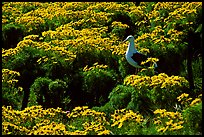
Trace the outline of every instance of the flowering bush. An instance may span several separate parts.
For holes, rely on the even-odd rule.
[[[20,73],[18,72],[7,69],[2,69],[2,104],[7,105],[9,106],[10,104],[13,108],[18,109],[19,109],[19,108],[22,104],[23,92],[23,88],[19,86],[16,86],[16,84],[18,81],[19,80],[14,78],[21,76],[20,75]]]
[[[37,105],[41,105],[45,107],[45,108],[56,107],[61,107],[63,103],[66,106],[70,102],[63,102],[67,99],[69,99],[69,95],[67,92],[68,87],[67,83],[61,80],[57,79],[53,81],[51,79],[47,78],[42,78],[40,77],[36,79],[35,80],[30,89],[30,95],[28,105],[30,106]]]
[[[22,135],[53,134],[71,135],[78,134],[89,135],[120,134],[202,134],[200,127],[201,108],[202,100],[199,98],[193,100],[191,95],[196,94],[201,91],[201,84],[202,78],[200,72],[200,59],[196,66],[196,59],[200,56],[201,47],[199,42],[202,38],[202,2],[88,2],[2,2],[2,38],[3,42],[2,51],[2,93],[3,97],[2,118],[2,134],[24,134]],[[152,58],[150,58],[142,63],[151,63],[150,68],[144,68],[138,73],[134,75],[135,71],[133,67],[128,64],[124,57],[127,48],[127,44],[121,41],[129,35],[134,35],[137,50]],[[186,73],[181,74],[186,71],[185,65],[186,55],[188,46],[192,47],[191,51],[193,58],[193,70],[195,78],[195,90],[189,89]],[[156,61],[158,66],[163,71],[159,74],[155,74],[152,65]],[[93,106],[93,109],[89,109],[83,105]],[[185,94],[180,95],[186,92],[190,95]],[[59,99],[56,104],[55,99]],[[183,64],[184,68],[180,69]],[[62,111],[62,109],[70,111]]]
[[[97,61],[96,63],[94,63],[92,67],[85,66],[83,69],[82,76],[82,89],[84,93],[86,93],[84,97],[88,99],[89,100],[88,105],[95,106],[101,105],[107,102],[108,96],[112,89],[116,84],[117,80],[117,74],[112,70],[108,70],[108,66],[106,65],[99,65]]]
[[[42,106],[36,106],[28,107],[21,111],[15,110],[10,106],[2,106],[2,134],[23,135],[103,135],[126,134],[130,135],[141,134],[152,134],[150,133],[159,134],[169,134],[173,135],[182,134],[192,134],[201,132],[201,130],[194,132],[194,130],[198,130],[198,126],[196,121],[191,121],[191,117],[196,119],[197,115],[201,118],[201,103],[198,103],[194,105],[193,104],[194,108],[190,107],[184,109],[182,113],[177,111],[175,112],[169,112],[165,109],[155,109],[153,117],[145,117],[138,112],[133,111],[128,109],[116,109],[108,115],[106,113],[92,109],[89,109],[88,106],[76,107],[69,111],[64,111],[60,108],[51,108],[43,109]],[[179,99],[183,96],[179,96],[178,99]],[[199,122],[201,125],[201,120]],[[192,127],[194,125],[197,127]]]
[[[172,108],[172,105],[174,105],[176,100],[174,99],[181,93],[182,93],[184,88],[188,87],[188,82],[185,78],[177,76],[173,76],[169,77],[168,75],[164,73],[160,73],[160,74],[152,76],[145,76],[133,75],[127,76],[124,80],[124,85],[127,85],[135,87],[136,90],[132,93],[133,95],[132,99],[133,98],[131,103],[140,105],[138,103],[139,99],[140,101],[143,97],[143,101],[145,101],[147,106],[147,108],[142,110],[157,108]],[[140,107],[142,107],[143,106],[142,103]],[[168,100],[170,101],[165,101]]]
[[[166,134],[169,134],[169,131],[177,131],[183,128],[182,124],[184,123],[183,118],[181,113],[177,112],[168,112],[164,109],[158,109],[153,112],[155,113],[153,114],[158,115],[157,118],[154,119],[154,124],[158,125],[157,128],[157,132],[162,132]]]

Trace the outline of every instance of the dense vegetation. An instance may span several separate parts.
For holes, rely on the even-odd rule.
[[[196,2],[76,2],[2,2],[2,117],[2,135],[43,135],[47,134],[56,135],[150,135],[198,135],[202,134],[201,126],[202,118],[202,30],[202,2]],[[137,49],[144,54],[149,56],[148,60],[142,63],[157,63],[160,70],[159,74],[155,74],[152,66],[142,69],[135,75],[135,69],[127,63],[124,57],[127,47],[127,43],[121,43],[128,35],[134,35]]]

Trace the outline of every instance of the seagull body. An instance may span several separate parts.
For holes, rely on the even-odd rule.
[[[135,47],[134,41],[134,37],[131,35],[130,35],[122,42],[129,41],[128,47],[126,53],[125,57],[129,64],[136,68],[143,68],[143,66],[141,64],[142,61],[146,61],[148,57],[145,55],[138,52]],[[144,65],[149,67],[150,65],[151,64],[147,63]],[[157,65],[158,64],[154,63],[154,67],[157,67]]]

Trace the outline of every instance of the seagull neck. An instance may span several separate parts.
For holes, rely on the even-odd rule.
[[[133,52],[137,51],[135,47],[134,41],[130,41],[128,47],[128,51]]]

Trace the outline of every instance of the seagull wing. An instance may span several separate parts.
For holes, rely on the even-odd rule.
[[[141,65],[142,60],[143,61],[146,61],[148,57],[148,56],[145,55],[138,52],[135,53],[134,52],[132,57],[131,57],[134,61],[138,63],[138,65],[142,66],[144,65]],[[145,66],[149,67],[150,65],[151,64],[148,63],[144,64]]]

